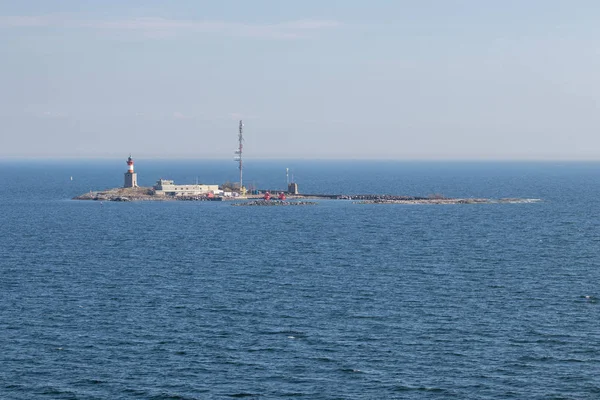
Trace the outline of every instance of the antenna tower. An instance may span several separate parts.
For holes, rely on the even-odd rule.
[[[235,151],[236,156],[235,159],[239,164],[239,171],[240,175],[239,180],[240,189],[240,193],[242,192],[243,184],[243,163],[242,159],[243,143],[244,139],[243,138],[243,123],[241,119],[239,122],[239,133],[238,137],[239,145],[238,150]]]

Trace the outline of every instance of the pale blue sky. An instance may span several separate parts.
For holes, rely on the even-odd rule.
[[[261,158],[504,159],[600,159],[600,1],[507,0],[499,1],[468,0],[208,1],[41,0],[37,1],[0,1],[0,157],[121,157],[131,152],[138,157],[230,158],[236,146],[238,118],[245,119],[246,157]]]

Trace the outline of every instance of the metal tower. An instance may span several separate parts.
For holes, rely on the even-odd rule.
[[[239,122],[239,133],[238,137],[239,145],[238,150],[235,151],[235,156],[236,154],[235,160],[239,163],[239,167],[240,179],[239,177],[240,193],[244,192],[243,191],[243,163],[242,159],[243,143],[244,139],[243,138],[243,123],[241,119]]]

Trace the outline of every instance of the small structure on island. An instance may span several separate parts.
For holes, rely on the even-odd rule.
[[[156,195],[165,196],[163,195],[174,196],[197,196],[213,194],[219,194],[219,185],[194,184],[188,185],[175,184],[173,180],[167,180],[160,178],[153,188]]]
[[[124,175],[124,188],[131,188],[138,187],[137,180],[137,173],[134,172],[134,162],[130,154],[126,162],[128,166],[128,170]]]
[[[294,195],[298,195],[299,193],[298,188],[298,184],[296,183],[289,183],[288,186],[288,194]]]

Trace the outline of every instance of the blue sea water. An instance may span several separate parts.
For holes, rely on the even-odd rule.
[[[244,181],[256,187],[285,188],[285,167],[289,167],[303,193],[378,193],[502,198],[507,197],[538,198],[541,202],[525,204],[435,205],[360,205],[345,201],[322,201],[311,207],[233,207],[227,202],[141,202],[119,203],[69,200],[80,193],[122,185],[125,163],[120,161],[0,161],[0,399],[283,399],[600,399],[600,163],[476,163],[308,161],[248,161]],[[140,185],[152,185],[160,176],[184,183],[236,181],[237,171],[231,161],[137,161]]]

